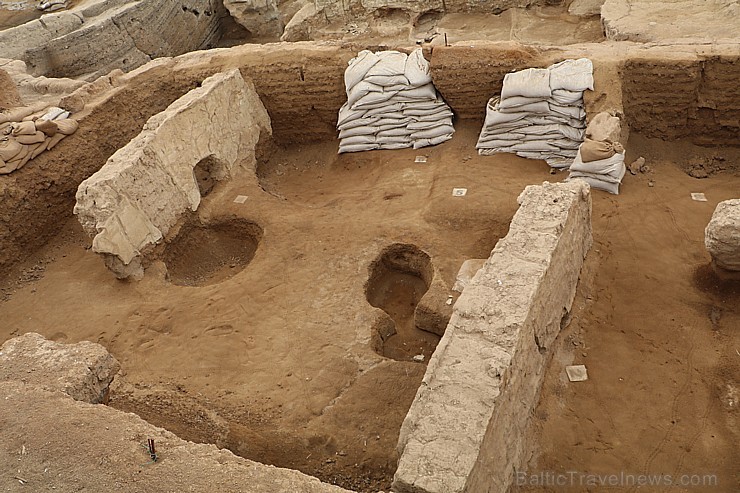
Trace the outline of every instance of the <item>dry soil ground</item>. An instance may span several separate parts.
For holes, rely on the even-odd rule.
[[[209,250],[209,237],[197,237],[201,253],[191,255],[193,271],[167,277],[165,263],[155,261],[142,283],[117,282],[93,252],[76,221],[5,280],[6,299],[0,303],[0,340],[32,330],[59,341],[94,340],[106,346],[120,361],[124,371],[114,384],[110,405],[130,411],[189,440],[216,443],[248,458],[297,469],[361,492],[388,488],[395,466],[397,433],[424,372],[424,365],[410,361],[412,354],[431,350],[429,340],[395,356],[406,361],[381,358],[372,348],[372,328],[382,313],[367,302],[365,289],[370,267],[386,246],[396,243],[413,244],[429,254],[436,273],[450,286],[463,260],[487,256],[516,209],[516,197],[525,185],[564,179],[564,174],[550,175],[545,163],[508,156],[478,157],[474,149],[478,126],[462,123],[452,141],[431,149],[336,155],[336,141],[280,150],[259,168],[260,182],[247,175],[216,187],[207,197],[194,223],[222,224],[209,230],[245,238],[245,249]],[[650,173],[626,176],[620,196],[593,191],[594,246],[587,259],[571,323],[561,337],[536,415],[540,450],[534,451],[530,471],[570,469],[587,472],[716,472],[722,480],[720,491],[737,491],[737,405],[740,311],[737,285],[718,285],[707,268],[709,258],[703,246],[703,231],[717,202],[738,195],[740,176],[730,165],[703,180],[690,177],[682,167],[695,152],[698,162],[730,162],[737,154],[655,143],[635,136],[630,154],[647,156]],[[590,380],[576,385],[564,381],[563,366],[572,361],[588,365]],[[408,296],[420,286],[417,280],[405,288],[401,279],[386,279],[387,288]],[[690,192],[705,192],[709,202],[692,202]],[[469,188],[466,197],[452,197],[452,187]],[[197,269],[210,262],[216,278]],[[233,202],[237,194],[249,197],[242,205]],[[428,156],[428,163],[414,163],[416,155]]]
[[[373,328],[382,312],[367,302],[365,289],[370,267],[385,247],[395,243],[412,244],[430,255],[433,268],[449,287],[464,259],[487,257],[498,238],[505,234],[522,187],[551,178],[544,164],[506,156],[485,160],[475,154],[476,127],[462,127],[454,141],[432,149],[336,155],[336,141],[279,151],[260,170],[262,190],[253,175],[214,188],[199,212],[205,222],[221,221],[220,234],[242,234],[249,244],[256,235],[239,233],[239,218],[259,224],[262,236],[251,263],[242,271],[238,270],[251,251],[219,251],[207,247],[209,238],[198,238],[201,253],[190,255],[192,276],[171,264],[173,283],[164,278],[164,264],[155,262],[142,283],[117,282],[93,253],[75,220],[15,276],[25,279],[0,307],[0,340],[32,330],[59,341],[93,340],[105,345],[122,363],[124,373],[114,384],[110,405],[133,412],[190,440],[218,443],[243,456],[308,472],[327,481],[362,490],[388,489],[396,461],[395,446],[399,429],[426,367],[411,360],[417,353],[429,358],[436,339],[431,333],[392,347],[389,355],[402,360],[384,359],[373,350]],[[388,290],[412,295],[419,283],[402,276],[384,280]],[[408,312],[400,306],[386,308],[408,325]],[[223,266],[213,278],[202,274],[201,265]],[[469,188],[466,197],[452,197],[453,187]],[[249,197],[244,204],[233,203],[236,194]],[[428,155],[428,163],[415,163],[416,155]]]

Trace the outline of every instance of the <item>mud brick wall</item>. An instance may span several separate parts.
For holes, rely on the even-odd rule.
[[[571,308],[583,260],[592,243],[590,191],[585,183],[578,180],[569,183],[528,186],[519,197],[520,206],[511,223],[509,233],[499,241],[488,260],[466,288],[456,303],[447,329],[429,363],[425,376],[402,426],[398,446],[400,458],[393,485],[397,493],[440,493],[506,491],[530,444],[526,442],[526,429],[538,400],[545,369],[551,355],[550,348]]]
[[[623,62],[620,71],[623,89],[623,102],[626,120],[631,129],[647,137],[660,138],[664,140],[674,140],[686,138],[699,145],[726,146],[740,146],[740,84],[740,55],[693,56],[682,60],[668,59],[657,56],[630,58]]]

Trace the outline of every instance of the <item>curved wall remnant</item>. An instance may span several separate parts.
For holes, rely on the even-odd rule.
[[[448,493],[468,491],[506,491],[528,446],[525,439],[528,421],[537,402],[551,346],[571,308],[583,260],[591,245],[591,198],[588,185],[578,179],[572,182],[526,187],[519,199],[520,206],[511,223],[509,233],[499,241],[489,258],[464,290],[457,302],[445,333],[429,363],[425,376],[401,428],[398,445],[400,459],[392,490],[400,493]]]
[[[217,180],[228,178],[244,167],[254,170],[256,160],[255,149],[260,139],[271,135],[270,119],[251,82],[245,82],[237,69],[207,78],[200,88],[194,89],[173,103],[164,111],[150,118],[141,134],[111,156],[103,167],[80,185],[74,211],[86,232],[93,237],[93,250],[103,255],[109,268],[120,278],[139,277],[143,274],[141,253],[162,239],[187,210],[196,210],[202,199],[194,169],[203,159],[213,157],[221,163]]]

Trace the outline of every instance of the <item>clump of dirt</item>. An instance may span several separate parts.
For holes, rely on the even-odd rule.
[[[729,169],[729,166],[724,157],[720,156],[714,156],[710,157],[702,157],[691,161],[685,168],[688,175],[696,178],[706,178],[722,171]]]
[[[253,258],[263,234],[262,228],[255,223],[236,218],[231,218],[206,224],[186,223],[165,247],[161,258],[167,266],[168,278],[174,284],[185,286],[201,286],[218,283],[233,276],[245,268]]]

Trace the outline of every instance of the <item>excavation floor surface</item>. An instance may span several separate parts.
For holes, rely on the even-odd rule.
[[[32,330],[59,341],[93,340],[105,345],[124,367],[112,388],[110,405],[136,414],[189,440],[216,443],[246,457],[307,472],[323,480],[361,491],[387,490],[397,459],[395,449],[399,428],[423,375],[425,364],[381,358],[372,348],[371,328],[383,312],[369,305],[364,293],[370,265],[388,244],[409,243],[428,253],[438,276],[450,287],[463,260],[487,256],[497,239],[505,234],[523,186],[565,179],[565,174],[550,175],[545,163],[508,156],[479,157],[474,150],[478,126],[460,123],[452,141],[431,149],[375,152],[336,156],[336,141],[280,150],[260,168],[260,181],[247,175],[216,187],[205,199],[199,214],[201,222],[251,220],[264,230],[250,264],[219,283],[198,287],[180,286],[167,281],[165,264],[155,261],[141,283],[117,282],[94,253],[75,220],[5,281],[0,311],[0,341]],[[692,178],[677,163],[646,153],[651,171],[625,177],[620,196],[593,191],[594,246],[587,259],[570,324],[559,340],[535,418],[540,447],[532,452],[531,471],[572,469],[587,472],[717,472],[722,482],[711,491],[736,491],[738,378],[740,310],[737,285],[718,285],[708,268],[709,257],[703,246],[703,231],[718,201],[737,196],[740,180],[736,169],[723,170],[703,179]],[[590,372],[587,382],[569,383],[564,378],[565,364],[584,363]],[[708,202],[692,202],[690,192],[705,192]],[[454,186],[469,189],[465,197],[452,197]],[[414,163],[417,154],[429,157],[426,163]],[[237,194],[249,197],[241,204],[233,203]],[[642,152],[653,145],[644,140]]]

